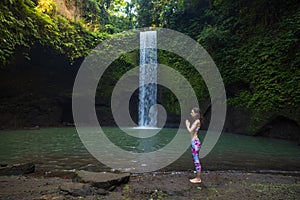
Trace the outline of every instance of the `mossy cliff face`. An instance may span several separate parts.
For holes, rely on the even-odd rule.
[[[0,76],[2,81],[0,88],[1,94],[1,116],[0,120],[1,128],[18,128],[38,126],[60,126],[64,121],[68,122],[72,122],[71,105],[71,96],[73,84],[81,59],[76,60],[72,65],[66,57],[60,54],[55,53],[55,51],[40,46],[32,49],[30,53],[31,59],[32,60],[20,59],[15,60],[13,64],[1,70]]]
[[[1,115],[0,120],[1,128],[19,128],[41,126],[55,126],[70,125],[73,123],[72,108],[72,93],[74,81],[78,70],[84,58],[77,59],[71,65],[67,58],[48,49],[41,47],[35,47],[30,54],[32,60],[19,60],[8,68],[2,69],[0,75],[2,82],[0,89],[1,93]],[[259,135],[271,137],[298,140],[299,136],[299,124],[297,116],[295,112],[287,110],[283,110],[279,112],[266,113],[260,122],[256,124],[257,129],[252,131],[250,127],[252,111],[248,108],[244,108],[228,105],[224,131],[241,134],[255,135]],[[125,71],[133,67],[133,63],[127,63],[123,61],[116,61],[108,70],[100,81],[101,89],[97,91],[96,102],[96,111],[101,125],[115,125],[110,108],[110,97],[112,90],[120,76],[111,72],[122,66]],[[159,88],[158,101],[168,109],[169,115],[167,126],[172,127],[178,127],[179,120],[179,116],[176,110],[176,99],[171,92],[163,88]],[[210,117],[210,111],[211,107],[210,100],[206,99],[201,102],[200,106],[205,118],[204,129],[208,128]],[[137,117],[138,94],[134,93],[130,101],[132,118],[137,122]]]
[[[123,17],[117,18],[109,15],[109,8],[115,1],[78,0],[78,6],[68,0],[3,0],[0,4],[0,33],[1,37],[0,62],[1,93],[0,120],[0,128],[20,128],[34,126],[56,126],[73,123],[71,104],[72,89],[76,74],[85,56],[102,41],[113,36],[115,32],[131,28],[130,23],[136,26],[158,26],[174,29],[192,37],[205,47],[217,65],[222,76],[226,88],[228,111],[224,131],[244,134],[268,136],[281,138],[298,139],[300,134],[300,83],[299,28],[300,18],[299,1],[292,0],[271,2],[266,0],[244,1],[179,1],[158,1],[155,5],[145,1],[134,2],[144,7],[138,7],[136,14],[127,12],[129,18]],[[118,79],[127,71],[138,65],[138,52],[132,52],[122,56],[111,65],[99,83],[101,89],[97,90],[96,101],[97,116],[103,124],[114,125],[110,107],[110,95]],[[205,118],[204,129],[209,125],[211,104],[205,83],[193,67],[182,58],[171,53],[159,50],[158,55],[159,63],[169,66],[182,74],[191,84],[200,102],[200,106]],[[158,100],[166,109],[170,115],[168,126],[176,127],[180,114],[180,106],[174,94],[160,86]],[[137,120],[137,94],[134,94],[131,102],[132,118]],[[173,13],[168,12],[168,8],[172,8]],[[132,19],[138,20],[133,23]]]

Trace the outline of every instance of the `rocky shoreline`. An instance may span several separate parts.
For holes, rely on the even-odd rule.
[[[75,172],[64,174],[54,174],[50,175],[39,173],[34,173],[16,176],[0,176],[0,199],[37,199],[41,200],[56,199],[110,199],[114,200],[131,199],[135,200],[146,199],[230,199],[300,199],[300,178],[299,174],[292,175],[252,173],[237,171],[205,171],[201,174],[203,182],[199,184],[193,184],[188,181],[194,176],[193,172],[157,172],[141,174],[115,174],[99,172],[74,171]],[[109,179],[115,180],[112,185],[108,186]],[[105,182],[105,184],[94,184],[97,182]],[[106,178],[100,177],[104,174]]]

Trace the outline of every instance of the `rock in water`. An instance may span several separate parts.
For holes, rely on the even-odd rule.
[[[24,163],[26,164],[21,164],[9,165],[2,167],[0,167],[0,175],[2,176],[19,175],[27,174],[32,173],[35,171],[35,167],[34,163]]]
[[[74,183],[75,182],[89,183],[94,187],[100,188],[108,190],[111,190],[115,188],[115,186],[123,184],[128,183],[130,176],[130,174],[128,173],[124,173],[118,174],[106,172],[92,172],[81,170],[77,172],[76,173],[73,179]]]

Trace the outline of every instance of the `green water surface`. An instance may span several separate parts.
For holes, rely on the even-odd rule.
[[[0,131],[0,163],[14,163],[33,162],[37,164],[37,169],[43,171],[65,169],[85,169],[99,171],[110,169],[94,158],[86,149],[82,143],[77,133],[75,128],[44,128],[37,130],[18,130]],[[284,140],[248,136],[226,133],[222,133],[217,143],[214,148],[206,157],[201,159],[202,166],[204,170],[271,170],[300,171],[300,148],[296,142]],[[118,128],[110,128],[108,127],[103,129],[108,138],[116,145],[127,151],[137,152],[137,153],[154,151],[163,147],[171,141],[175,135],[177,131],[176,129],[163,129],[155,136],[145,139],[138,138],[127,135]],[[193,170],[193,164],[189,148],[179,159],[163,169],[168,171],[189,170]],[[205,143],[205,131],[200,131],[199,135],[202,143]]]

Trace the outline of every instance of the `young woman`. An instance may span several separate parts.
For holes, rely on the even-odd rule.
[[[199,153],[201,146],[200,140],[199,140],[198,136],[198,132],[201,126],[201,121],[202,117],[201,116],[200,109],[198,108],[193,108],[190,113],[194,121],[192,123],[188,120],[186,120],[186,127],[189,132],[191,135],[191,146],[192,154],[194,162],[197,175],[196,176],[194,179],[190,179],[190,182],[195,183],[201,183],[201,176],[200,178],[201,170],[201,166],[199,157]]]

